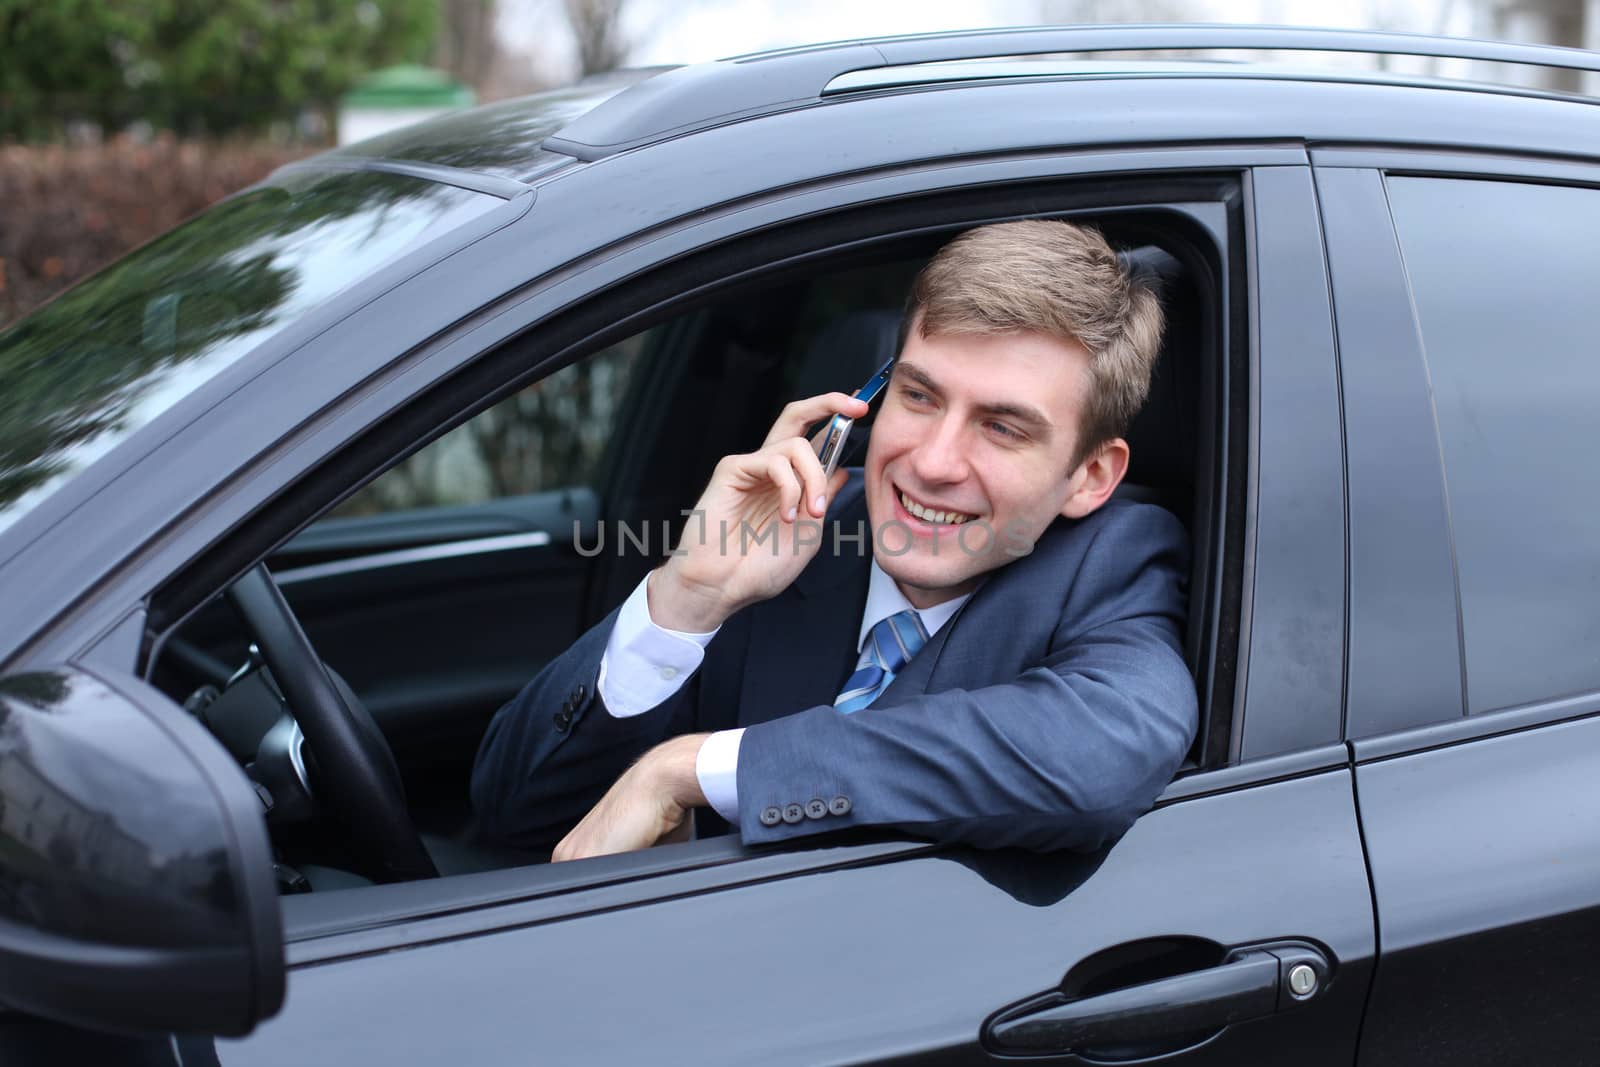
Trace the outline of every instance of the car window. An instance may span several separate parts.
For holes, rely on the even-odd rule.
[[[473,768],[493,716],[632,592],[664,555],[719,457],[759,446],[780,408],[797,395],[861,386],[895,348],[903,293],[934,245],[907,240],[873,261],[746,285],[681,307],[649,329],[594,351],[478,413],[385,470],[285,546],[273,559],[273,571],[318,654],[359,697],[393,752],[415,821],[450,853],[439,865],[447,875],[538,862],[556,841],[540,829],[512,840],[483,833],[482,813],[469,804]],[[231,679],[252,638],[221,599],[194,613],[164,645],[151,677],[163,690],[199,712],[242,764],[254,759],[279,708],[251,703],[255,688]],[[627,765],[598,763],[552,785],[550,818],[570,828]],[[285,830],[285,863],[299,871],[347,870],[338,843],[297,841]],[[1140,453],[1197,453],[1186,437],[1193,419],[1152,424],[1136,446]],[[1172,402],[1188,411],[1200,402],[1182,374],[1161,378]],[[1180,329],[1163,357],[1170,364],[1196,357]],[[553,732],[571,724],[560,700],[538,721]],[[507,365],[524,366],[521,337],[508,342]],[[1173,487],[1194,496],[1194,476],[1176,473]],[[1181,270],[1168,297],[1188,290]],[[700,830],[723,829],[707,811]]]
[[[606,445],[613,435],[625,396],[650,336],[649,330],[626,339],[537,382],[474,417],[382,474],[329,514],[344,518],[415,509],[459,506],[564,488],[593,486]]]
[[[1593,305],[1600,282],[1600,190],[1477,180],[1390,177],[1387,188],[1413,292],[1432,386],[1456,558],[1469,713],[1477,713],[1600,688],[1600,510],[1600,471],[1594,460],[1593,412],[1600,401],[1600,360],[1596,359]]]
[[[504,203],[499,198],[409,177],[373,172],[292,170],[220,204],[107,268],[0,335],[0,530],[12,524],[83,468],[328,298],[434,238]]]

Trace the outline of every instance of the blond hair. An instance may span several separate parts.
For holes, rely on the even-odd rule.
[[[906,322],[923,337],[1033,331],[1079,343],[1090,353],[1089,387],[1069,472],[1107,441],[1123,436],[1145,401],[1163,330],[1163,313],[1154,292],[1128,272],[1097,229],[1062,221],[1025,220],[978,227],[947,243],[918,274],[908,300]]]

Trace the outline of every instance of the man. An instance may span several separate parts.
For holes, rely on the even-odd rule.
[[[1181,651],[1187,554],[1182,526],[1163,509],[1110,498],[1129,466],[1125,429],[1143,402],[1159,345],[1162,317],[1154,295],[1127,275],[1098,232],[1041,219],[982,227],[956,238],[921,271],[911,294],[905,338],[871,435],[862,476],[825,475],[803,430],[834,413],[862,417],[868,405],[839,393],[788,404],[760,450],[720,461],[674,554],[620,607],[547,668],[491,722],[473,773],[473,799],[487,835],[529,848],[555,840],[556,861],[628,850],[684,836],[692,810],[710,806],[753,844],[863,824],[989,847],[1094,848],[1123,831],[1165,786],[1191,743],[1197,718],[1195,690]]]

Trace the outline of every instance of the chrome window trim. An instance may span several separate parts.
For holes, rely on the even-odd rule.
[[[288,569],[273,575],[278,584],[285,585],[404,565],[487,553],[546,546],[552,543],[551,534],[542,531],[471,539],[376,553]]]

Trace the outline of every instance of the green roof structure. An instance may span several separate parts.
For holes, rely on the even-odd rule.
[[[398,65],[371,72],[340,100],[344,109],[383,110],[445,109],[471,106],[476,103],[476,95],[472,88],[457,81],[447,72],[418,65]]]

